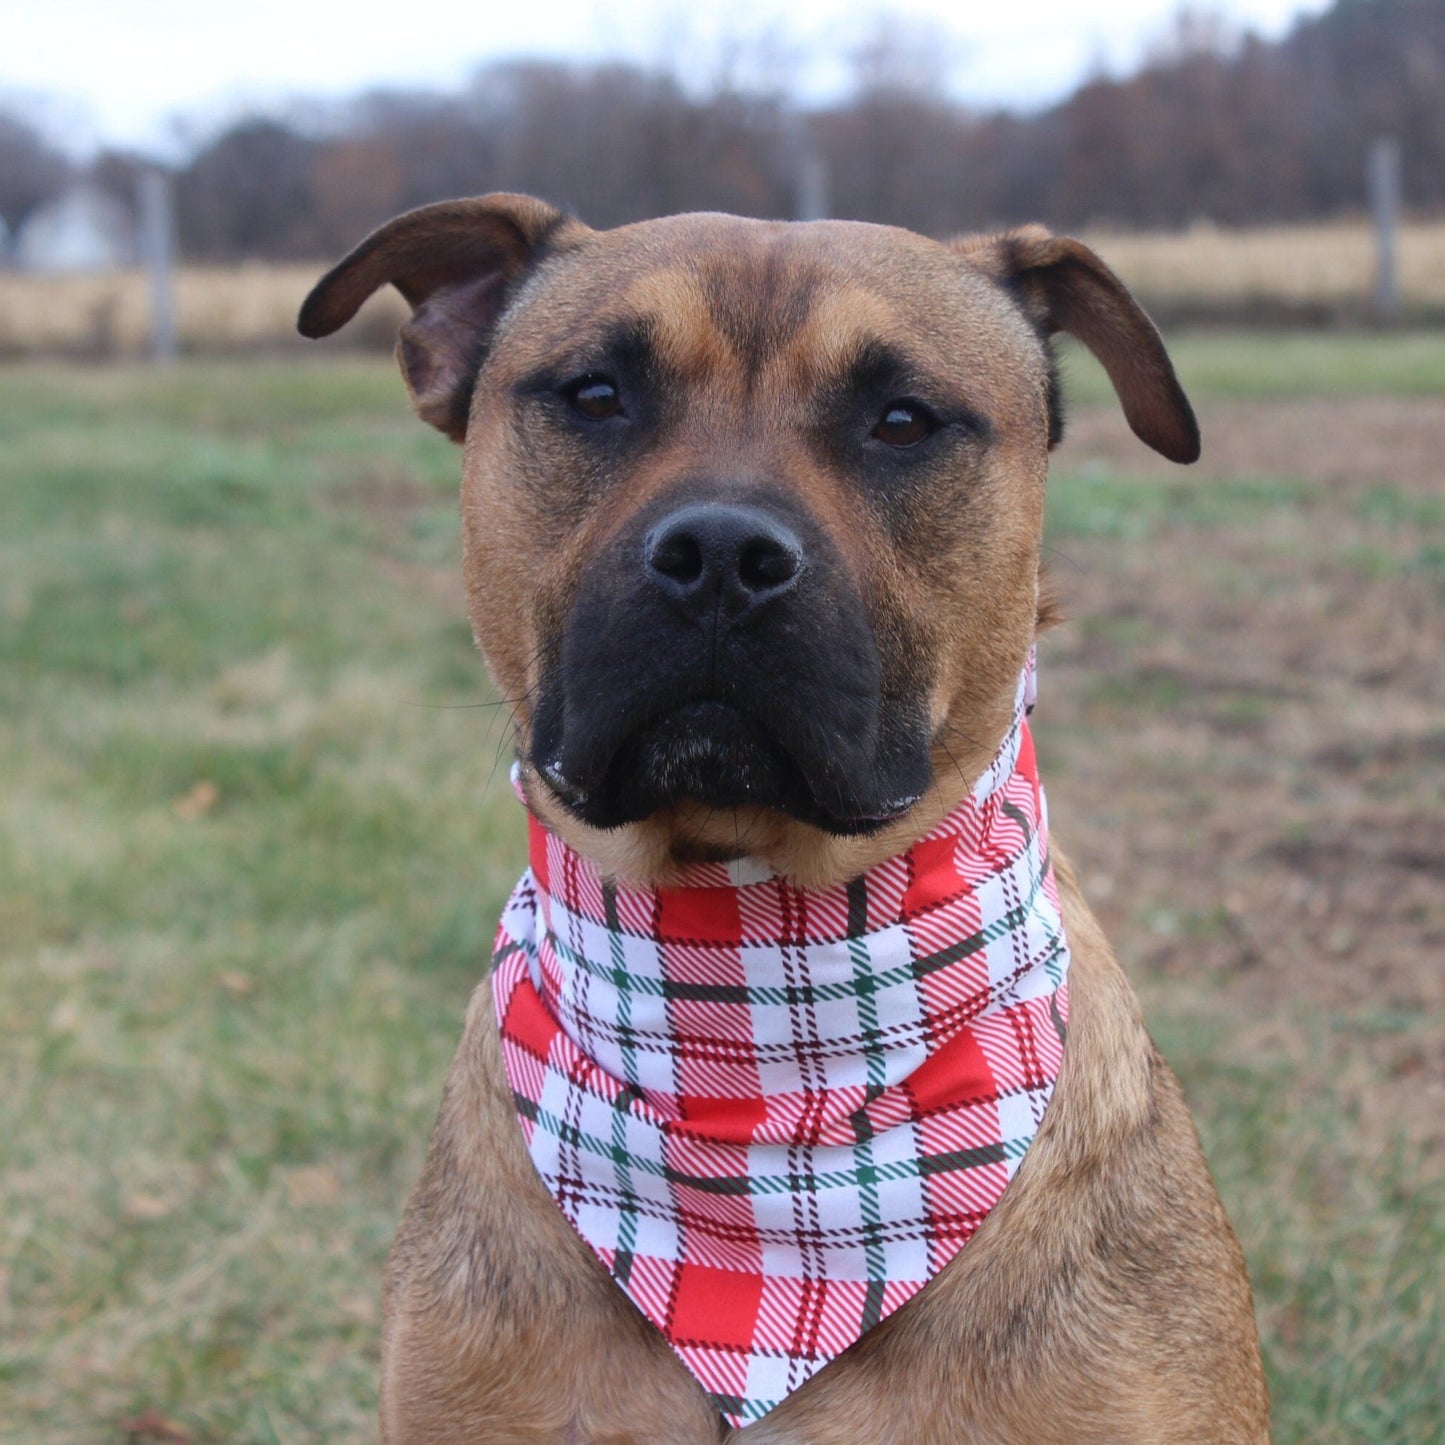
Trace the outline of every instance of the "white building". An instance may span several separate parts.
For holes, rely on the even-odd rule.
[[[96,186],[80,182],[29,214],[17,230],[13,250],[14,263],[21,269],[36,272],[76,272],[101,271],[131,265],[136,261],[135,223],[127,207]]]

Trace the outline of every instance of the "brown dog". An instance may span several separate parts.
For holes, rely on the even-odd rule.
[[[304,335],[330,335],[388,281],[414,308],[399,341],[399,362],[420,416],[463,445],[464,567],[472,624],[502,695],[516,700],[517,752],[530,809],[608,875],[658,883],[682,863],[750,854],[807,887],[851,878],[920,839],[963,798],[1005,734],[1019,674],[1041,624],[1039,554],[1048,453],[1062,426],[1048,336],[1070,331],[1103,361],[1136,435],[1175,462],[1198,456],[1197,426],[1153,325],[1087,247],[1036,228],[948,244],[861,223],[775,224],[696,214],[597,233],[536,199],[498,194],[408,213],[372,235],[318,284],[300,315]],[[1070,1030],[1056,1093],[1021,1170],[972,1240],[929,1285],[738,1437],[761,1442],[1229,1442],[1267,1439],[1266,1397],[1247,1279],[1175,1081],[1145,1032],[1134,997],[1067,866],[1054,854],[1072,962]],[[728,1432],[695,1381],[569,1227],[537,1176],[519,1131],[488,989],[473,999],[424,1170],[391,1257],[386,1288],[382,1414],[387,1441],[716,1441]],[[745,599],[789,587],[789,625],[755,649],[728,643],[728,709],[704,706],[688,641],[651,613],[635,560],[644,541],[653,571],[681,577],[696,557],[657,559],[657,530],[701,508],[742,534]]]

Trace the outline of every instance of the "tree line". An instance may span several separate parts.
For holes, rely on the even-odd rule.
[[[188,259],[311,258],[336,253],[392,213],[437,199],[498,189],[534,191],[601,227],[673,211],[711,208],[782,219],[812,212],[899,224],[936,235],[1041,219],[1057,227],[1179,228],[1200,220],[1236,225],[1321,219],[1362,210],[1365,157],[1378,136],[1393,136],[1401,145],[1405,204],[1422,214],[1445,210],[1445,4],[1440,0],[1337,0],[1324,14],[1299,20],[1280,42],[1233,34],[1205,13],[1182,11],[1169,42],[1129,77],[1094,76],[1059,103],[1033,114],[977,109],[947,94],[934,71],[882,26],[874,45],[858,56],[853,89],[835,104],[807,108],[785,93],[722,82],[700,92],[665,70],[613,63],[586,66],[524,61],[487,66],[458,94],[384,90],[288,116],[244,119],[210,140],[174,171],[181,250]],[[21,116],[0,110],[0,212],[11,229],[77,170]],[[129,200],[145,157],[111,152],[88,167],[90,179]]]

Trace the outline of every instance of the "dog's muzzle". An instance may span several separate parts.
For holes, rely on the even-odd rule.
[[[638,820],[686,797],[715,807],[768,806],[836,833],[867,832],[902,814],[918,800],[932,776],[924,711],[888,675],[864,601],[824,530],[805,511],[776,496],[693,486],[675,490],[631,520],[588,567],[560,639],[544,667],[533,726],[532,763],[570,811],[591,825],[608,829]]]

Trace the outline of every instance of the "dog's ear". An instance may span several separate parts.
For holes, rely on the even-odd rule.
[[[955,250],[1010,291],[1044,336],[1063,331],[1076,336],[1100,360],[1113,385],[1132,430],[1145,443],[1172,461],[1190,464],[1201,454],[1198,425],[1155,326],[1121,281],[1090,248],[1075,239],[1055,236],[1040,226],[1028,226],[999,236],[962,238],[952,243]]]
[[[318,282],[302,305],[297,329],[309,339],[328,336],[349,321],[372,293],[391,282],[412,307],[412,318],[402,326],[396,354],[417,414],[456,442],[464,438],[473,387],[495,325],[515,285],[563,227],[583,229],[549,204],[528,196],[498,193],[480,197],[439,203],[408,212],[375,230]]]

